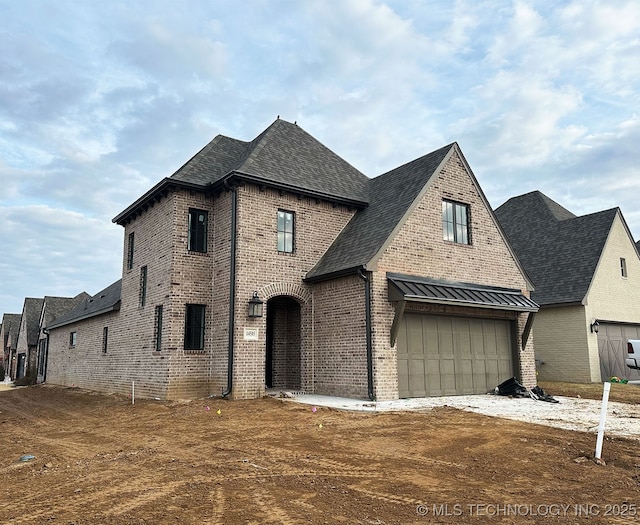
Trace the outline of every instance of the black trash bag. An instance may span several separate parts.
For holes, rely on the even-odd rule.
[[[508,396],[524,396],[529,397],[528,390],[521,384],[518,381],[514,376],[498,385],[495,389],[495,393],[499,395]]]
[[[555,403],[559,403],[559,401],[551,396],[551,395],[546,394],[542,388],[538,386],[535,386],[535,387],[531,389],[531,394],[535,395],[535,399],[547,402]]]

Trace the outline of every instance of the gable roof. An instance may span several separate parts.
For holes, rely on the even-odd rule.
[[[339,275],[367,265],[384,245],[432,176],[438,171],[444,161],[457,145],[453,143],[383,174],[370,181],[370,202],[368,207],[357,212],[318,262],[306,275],[305,280],[312,281]]]
[[[26,337],[27,345],[32,346],[36,345],[38,341],[40,313],[41,314],[44,298],[25,298],[21,322],[21,327],[23,321],[26,321],[27,334],[18,333],[18,337]]]
[[[11,349],[15,349],[16,347],[18,332],[20,327],[21,319],[21,314],[7,314],[3,314],[2,325],[4,328],[4,334],[6,338],[11,340]],[[3,347],[7,344],[8,340],[2,341]]]
[[[512,198],[496,209],[495,213],[513,248],[533,281],[535,288],[531,295],[532,299],[541,305],[577,304],[582,302],[587,293],[614,220],[620,209],[615,208],[582,216],[576,216],[539,191],[536,191]]]
[[[51,324],[54,320],[68,312],[83,301],[92,298],[87,292],[82,292],[74,297],[65,297],[45,296],[42,311],[45,318],[44,319],[40,318],[41,327],[46,327]]]
[[[173,185],[206,191],[218,191],[234,178],[352,205],[358,208],[366,207],[368,200],[369,178],[322,144],[297,125],[278,119],[252,141],[246,142],[220,135],[215,138],[172,175],[161,182],[113,219],[117,224],[123,224],[141,208],[148,204]]]
[[[106,288],[96,294],[92,297],[81,300],[79,304],[71,310],[57,318],[50,324],[45,327],[48,329],[54,329],[89,318],[93,317],[114,311],[119,310],[121,301],[121,288],[122,280],[120,279]]]

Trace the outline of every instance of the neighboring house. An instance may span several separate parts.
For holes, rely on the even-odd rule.
[[[136,359],[122,334],[124,330],[113,330],[118,322],[118,312],[120,308],[121,279],[91,297],[84,293],[74,299],[77,305],[48,324],[46,379],[47,383],[70,385],[80,385],[100,391],[114,391],[112,378],[116,379],[120,376],[119,366],[136,366]],[[106,356],[115,342],[111,339],[119,335],[120,352],[125,356],[122,360],[107,360]]]
[[[218,135],[173,175],[161,181],[113,220],[125,228],[121,293],[104,293],[105,307],[88,315],[73,311],[50,325],[48,382],[127,393],[134,382],[136,395],[169,399],[222,395],[237,399],[263,396],[266,388],[283,388],[324,394],[376,399],[485,392],[515,374],[528,386],[535,384],[535,363],[528,319],[538,306],[528,298],[531,283],[511,250],[479,185],[455,142],[371,180],[297,126],[278,119],[250,143]]]
[[[535,318],[533,332],[539,379],[581,382],[598,382],[616,376],[638,379],[639,375],[625,367],[626,339],[640,337],[640,258],[619,207],[578,217],[537,190],[511,199],[495,210],[496,214],[513,247],[536,287],[531,297],[542,307]]]
[[[61,297],[45,296],[39,321],[39,331],[38,335],[36,367],[37,373],[37,382],[41,383],[46,380],[46,376],[48,344],[48,328],[55,320],[68,312],[82,302],[91,298],[85,291],[72,298],[70,297]]]
[[[40,298],[26,298],[24,302],[20,325],[17,340],[16,349],[17,357],[12,375],[16,380],[26,376],[35,383],[36,375],[36,363],[40,315],[44,299]]]
[[[7,376],[14,377],[11,373],[12,369],[12,363],[15,356],[17,337],[20,325],[21,314],[7,314],[3,314],[2,323],[0,331],[0,340],[2,343],[3,360],[5,368],[5,372]]]

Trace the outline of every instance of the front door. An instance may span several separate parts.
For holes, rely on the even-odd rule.
[[[300,335],[301,315],[300,303],[288,296],[277,296],[267,302],[265,365],[265,383],[268,388],[283,388],[297,390],[301,389],[301,339]]]

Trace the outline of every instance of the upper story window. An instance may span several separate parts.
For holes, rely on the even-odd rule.
[[[443,200],[442,205],[443,229],[443,236],[444,240],[462,244],[470,244],[469,227],[469,206],[467,205],[451,201]]]
[[[155,351],[161,351],[162,347],[162,336],[163,314],[163,305],[157,305],[155,308],[154,331],[154,345]]]
[[[200,350],[204,349],[205,310],[205,305],[187,304],[186,306],[185,325],[184,348],[186,350]]]
[[[147,287],[147,266],[142,266],[140,269],[140,276],[139,299],[139,306],[144,307],[146,303]]]
[[[134,250],[134,232],[131,232],[128,237],[127,258],[127,269],[129,270],[133,268]]]
[[[103,332],[102,349],[102,353],[105,354],[107,353],[108,341],[108,327],[103,327]]]
[[[278,210],[277,219],[277,248],[279,252],[289,253],[293,253],[294,249],[294,212],[282,210]]]
[[[188,251],[207,253],[207,235],[208,213],[209,212],[195,209],[189,209],[188,240]]]
[[[77,340],[77,332],[75,331],[71,332],[70,331],[69,345],[72,346],[76,346]]]
[[[620,263],[621,275],[623,278],[627,278],[628,276],[627,271],[627,267],[625,258],[620,258]]]

